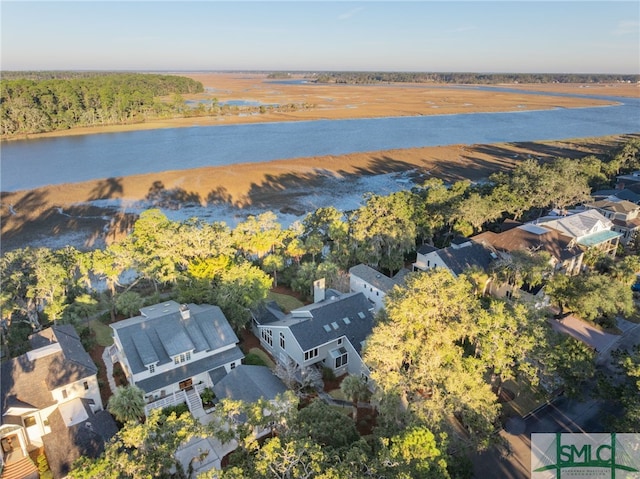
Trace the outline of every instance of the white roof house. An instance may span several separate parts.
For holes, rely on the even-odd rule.
[[[141,315],[112,324],[115,354],[120,361],[128,380],[143,390],[150,407],[160,407],[185,401],[191,406],[187,396],[198,396],[192,393],[194,389],[198,392],[206,387],[212,387],[217,380],[241,363],[244,355],[237,345],[238,339],[219,307],[211,305],[181,305],[173,300],[140,309]]]

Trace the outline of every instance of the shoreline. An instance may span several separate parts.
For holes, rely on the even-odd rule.
[[[307,212],[330,202],[339,209],[344,205],[357,208],[355,195],[370,188],[373,193],[388,194],[393,188],[406,189],[429,178],[439,178],[446,182],[468,179],[475,182],[485,179],[493,172],[510,170],[520,161],[530,158],[573,157],[604,154],[630,136],[616,135],[605,137],[546,142],[531,142],[478,145],[460,145],[379,151],[333,156],[325,156],[170,171],[77,183],[71,183],[1,194],[1,250],[5,251],[19,247],[53,244],[71,244],[82,249],[100,247],[123,236],[132,225],[140,210],[156,207],[177,218],[197,216],[211,222],[219,218],[242,221],[249,215],[269,210],[287,217],[289,221],[301,220]]]
[[[222,103],[243,98],[265,104],[312,104],[313,108],[296,110],[272,111],[242,115],[241,109],[232,114],[222,114],[214,116],[197,116],[154,119],[138,123],[79,127],[42,133],[33,133],[0,138],[0,142],[24,141],[50,138],[198,126],[216,126],[258,123],[276,123],[298,121],[365,119],[503,112],[536,111],[560,108],[587,108],[601,106],[615,106],[616,102],[588,97],[592,95],[601,95],[638,98],[640,91],[637,85],[617,84],[588,85],[576,84],[543,85],[539,84],[508,85],[515,92],[506,92],[457,88],[462,85],[438,84],[385,84],[363,85],[307,84],[277,84],[266,81],[266,74],[245,74],[239,77],[234,74],[184,73],[180,75],[202,82],[205,88],[215,87],[215,93],[209,92],[184,96],[185,100],[198,101],[215,98]],[[563,95],[573,93],[580,96],[554,96],[555,92]],[[540,93],[532,96],[529,91]],[[506,85],[495,85],[500,88]]]

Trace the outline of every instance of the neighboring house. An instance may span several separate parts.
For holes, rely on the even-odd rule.
[[[631,188],[635,185],[640,184],[640,171],[635,171],[629,174],[621,175],[616,176],[617,182],[616,186],[622,189],[627,187]]]
[[[115,424],[110,415],[102,413],[103,408],[97,378],[98,369],[84,348],[78,335],[70,324],[50,327],[29,337],[33,349],[25,354],[2,363],[1,377],[2,423],[0,427],[0,441],[3,447],[0,462],[4,467],[2,475],[7,478],[13,465],[28,460],[29,451],[44,446],[56,478],[65,476],[72,461],[85,452],[90,453],[103,447],[103,442],[115,433]],[[71,431],[75,427],[87,427],[95,423],[105,428],[100,427],[95,438],[96,450],[83,449],[82,441]],[[54,446],[64,442],[69,446],[60,455]]]
[[[499,233],[491,232],[483,232],[471,238],[475,242],[489,246],[497,252],[502,258],[507,258],[513,251],[527,251],[531,252],[544,251],[551,255],[551,263],[555,270],[570,275],[577,275],[581,270],[584,253],[578,246],[575,239],[563,234],[556,230],[544,227],[540,225],[524,224],[512,221],[505,224],[510,228]]]
[[[372,331],[374,319],[372,305],[362,293],[353,293],[343,294],[329,290],[326,295],[316,295],[319,301],[284,314],[273,301],[253,312],[253,328],[263,347],[281,364],[287,364],[291,361],[302,368],[318,365],[329,368],[338,376],[347,373],[368,377],[369,371],[362,361],[361,352],[365,339]]]
[[[613,200],[617,199],[630,201],[637,204],[640,204],[640,194],[639,194],[627,188],[617,189],[598,190],[590,195],[596,200],[609,199]]]
[[[497,254],[490,248],[483,244],[471,240],[467,238],[456,239],[448,248],[438,249],[429,245],[422,245],[417,251],[417,255],[416,262],[412,264],[414,271],[420,270],[425,271],[435,268],[443,268],[448,270],[456,277],[471,268],[477,268],[483,271],[488,271],[492,262],[498,258]]]
[[[385,295],[395,286],[403,283],[406,275],[410,272],[404,268],[391,278],[368,266],[363,264],[359,264],[349,269],[350,292],[362,292],[373,305],[376,312],[383,308]]]
[[[74,462],[80,457],[98,458],[104,451],[105,445],[117,432],[118,428],[111,414],[104,410],[93,413],[86,400],[76,400],[74,415],[77,419],[72,425],[67,425],[64,416],[65,412],[62,407],[55,411],[49,418],[49,425],[52,432],[42,437],[49,465],[55,479],[66,477],[71,470]]]
[[[114,343],[112,354],[120,361],[129,382],[144,390],[148,413],[150,409],[186,402],[191,409],[202,405],[198,394],[206,387],[212,387],[231,370],[240,364],[244,356],[237,345],[238,339],[219,307],[211,305],[180,305],[173,300],[140,309],[141,315],[111,324],[114,334]]]
[[[565,216],[551,216],[538,219],[534,223],[542,227],[553,229],[561,233],[574,239],[579,246],[586,250],[593,249],[598,249],[604,253],[615,257],[619,239],[623,234],[613,231],[613,222],[594,209],[576,212]]]
[[[634,238],[640,229],[640,206],[630,201],[619,199],[615,197],[611,197],[587,203],[583,206],[596,210],[604,216],[613,222],[612,231],[621,233],[620,242],[624,245],[628,245]]]

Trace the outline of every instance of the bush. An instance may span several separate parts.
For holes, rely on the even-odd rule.
[[[179,417],[183,414],[190,411],[186,403],[181,403],[176,405],[166,407],[162,409],[162,415],[167,417],[171,415],[171,414],[175,412],[177,417]]]
[[[211,388],[208,387],[203,390],[201,394],[201,398],[204,404],[212,404],[216,396],[214,392]]]

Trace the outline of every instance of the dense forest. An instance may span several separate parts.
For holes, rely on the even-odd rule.
[[[629,82],[636,83],[640,81],[640,75],[594,74],[557,74],[535,73],[464,73],[460,72],[444,73],[404,72],[324,72],[312,75],[314,80],[320,83],[336,83],[363,84],[385,82],[430,83],[465,84],[503,84],[526,83],[530,84],[551,83],[600,83]]]
[[[240,444],[225,470],[205,477],[238,478],[469,478],[472,470],[467,456],[500,444],[495,432],[502,418],[499,394],[503,381],[515,380],[545,397],[562,386],[568,396],[581,396],[588,381],[594,395],[622,405],[622,416],[610,418],[611,430],[638,431],[640,406],[637,383],[640,348],[614,357],[620,376],[615,380],[596,374],[595,352],[582,343],[554,331],[546,320],[552,313],[529,307],[524,301],[487,297],[480,286],[490,278],[534,285],[545,280],[552,302],[606,328],[617,315],[637,317],[631,288],[640,267],[637,243],[614,259],[599,253],[584,255],[588,270],[577,276],[554,275],[547,256],[537,250],[491,266],[490,271],[467,270],[456,278],[443,269],[407,275],[404,286],[392,289],[362,352],[376,386],[372,398],[359,377],[346,376],[340,388],[349,400],[365,399],[375,405],[376,417],[350,418],[319,401],[311,401],[300,388],[276,404],[223,401],[215,407],[214,419],[203,429],[189,414],[153,413],[143,424],[129,420],[99,460],[83,460],[71,474],[76,478],[145,477],[188,477],[170,473],[177,467],[173,453],[186,438],[201,434]],[[117,315],[134,316],[141,307],[169,297],[180,302],[218,304],[237,332],[247,327],[251,318],[249,310],[263,303],[273,285],[285,285],[304,296],[310,296],[314,279],[326,278],[327,286],[344,290],[348,267],[363,262],[384,271],[398,271],[422,242],[445,246],[455,237],[498,227],[506,219],[530,220],[550,208],[565,208],[585,202],[593,188],[609,187],[616,174],[640,168],[640,140],[633,137],[608,157],[556,158],[546,162],[526,160],[511,171],[493,175],[487,183],[475,185],[463,180],[448,186],[435,177],[410,190],[380,196],[371,193],[354,212],[322,207],[285,229],[271,212],[249,217],[232,229],[223,223],[209,223],[195,218],[181,222],[171,221],[157,209],[143,212],[127,237],[104,248],[82,253],[71,246],[58,250],[28,248],[6,252],[0,259],[3,336],[11,357],[25,352],[27,334],[57,320],[85,331],[88,318],[99,316],[109,324]],[[252,432],[268,424],[275,428],[275,436],[258,442]],[[96,281],[107,286],[101,293],[92,287]]]
[[[40,72],[13,73],[3,71],[3,78],[0,82],[0,131],[3,136],[46,132],[77,127],[138,122],[179,112],[184,107],[183,102],[160,102],[157,97],[204,92],[202,84],[186,77],[167,75],[127,73]]]

